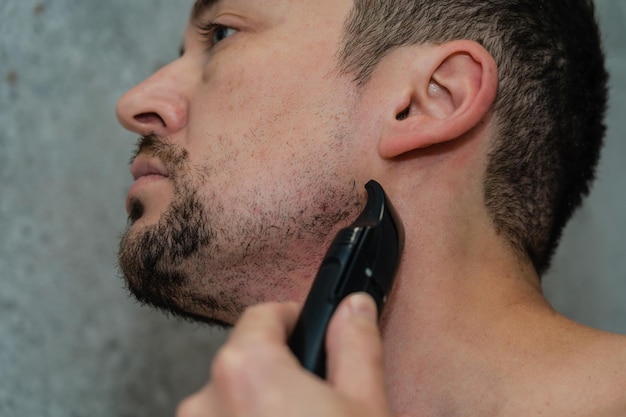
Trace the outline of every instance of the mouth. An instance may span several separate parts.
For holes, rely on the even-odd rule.
[[[127,212],[130,214],[134,205],[133,202],[138,199],[138,195],[142,189],[156,182],[169,179],[169,173],[162,163],[156,159],[151,159],[146,157],[138,156],[133,162],[130,170],[134,181],[128,192],[125,203]]]
[[[153,159],[149,159],[139,156],[133,162],[131,166],[131,173],[135,181],[136,181],[144,177],[155,176],[163,177],[168,178],[169,174],[163,165],[160,161]]]

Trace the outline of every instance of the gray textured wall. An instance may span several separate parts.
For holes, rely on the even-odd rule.
[[[110,0],[104,1],[54,0],[0,0],[0,417],[59,416],[170,416],[178,399],[203,383],[210,356],[224,335],[200,326],[177,322],[142,308],[126,297],[115,266],[116,239],[125,226],[124,198],[130,179],[126,165],[135,137],[118,127],[114,115],[114,103],[125,90],[176,56],[190,0]],[[626,130],[626,3],[622,0],[599,0],[599,4],[612,76],[612,93],[607,144],[593,195],[569,226],[551,274],[545,278],[546,291],[557,308],[569,316],[596,327],[626,333],[626,219],[626,163],[626,143],[622,138]]]

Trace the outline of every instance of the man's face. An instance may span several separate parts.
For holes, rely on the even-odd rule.
[[[370,178],[353,163],[361,157],[356,109],[360,98],[348,76],[339,75],[336,57],[344,23],[351,6],[350,0],[223,0],[203,10],[186,28],[183,56],[128,92],[118,103],[118,117],[124,126],[145,137],[131,168],[135,177],[140,177],[130,189],[127,202],[131,223],[120,245],[120,265],[133,292],[141,300],[179,314],[232,323],[246,306],[266,300],[303,299],[333,233],[353,220],[364,202],[363,184]]]

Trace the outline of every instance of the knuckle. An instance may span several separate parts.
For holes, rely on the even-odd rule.
[[[249,385],[249,381],[254,374],[258,372],[259,361],[255,360],[256,356],[254,350],[246,347],[234,346],[230,346],[222,349],[216,355],[211,367],[211,380],[213,384],[227,390],[243,390]]]
[[[252,344],[228,346],[223,348],[217,353],[211,366],[211,383],[223,390],[229,391],[234,390],[240,392],[245,392],[258,381],[267,378],[267,373],[272,371],[274,365],[280,358],[281,352],[272,346],[261,343],[259,344]]]
[[[201,407],[201,402],[197,394],[192,396],[185,398],[182,402],[178,404],[176,411],[176,417],[200,417]]]
[[[233,347],[224,347],[218,351],[213,361],[211,369],[211,378],[213,382],[220,383],[227,382],[231,380],[241,373],[245,366],[243,362],[245,362],[245,356],[241,351],[241,349]]]

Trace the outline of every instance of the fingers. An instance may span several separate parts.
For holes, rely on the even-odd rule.
[[[287,338],[297,320],[299,308],[296,303],[269,303],[249,308],[235,326],[227,342],[218,352],[213,361],[211,371],[211,386],[224,409],[228,411],[227,415],[247,415],[257,409],[267,410],[273,398],[282,398],[285,391],[294,381],[294,373],[300,370],[297,360],[293,357],[286,344]]]
[[[270,303],[254,306],[247,309],[234,328],[228,340],[228,344],[239,343],[262,342],[277,342],[284,344],[296,323],[300,309],[297,303]]]
[[[338,308],[329,326],[327,337],[328,375],[329,382],[339,391],[348,397],[357,401],[361,401],[382,412],[387,412],[385,377],[383,362],[383,347],[377,323],[377,315],[376,306],[372,298],[366,294],[361,293],[346,298]]]
[[[211,417],[212,412],[215,413],[214,405],[210,398],[211,396],[210,390],[206,387],[193,395],[186,398],[180,403],[176,411],[176,417]]]
[[[286,340],[296,323],[299,311],[298,304],[267,304],[249,309],[237,324],[225,346],[219,351],[213,362],[210,383],[203,389],[182,403],[177,412],[177,417],[230,417],[298,415],[350,416],[391,416],[386,398],[382,356],[382,344],[378,333],[376,308],[372,299],[362,294],[347,299],[338,309],[330,324],[328,336],[329,385],[302,369],[286,344]]]

